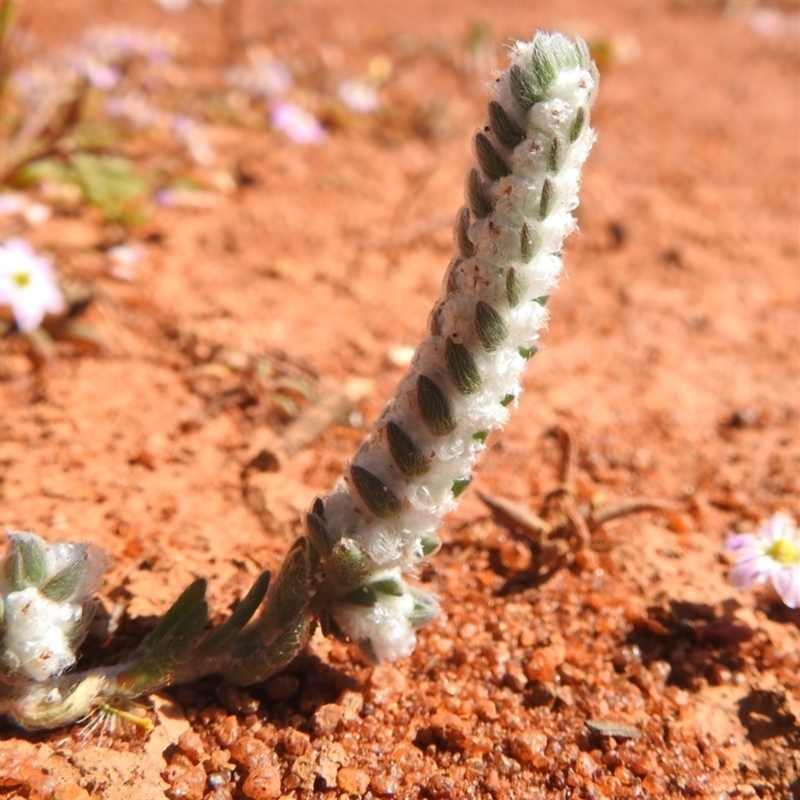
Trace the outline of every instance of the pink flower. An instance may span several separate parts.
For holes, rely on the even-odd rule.
[[[790,608],[800,608],[800,533],[795,522],[788,515],[779,513],[770,518],[754,534],[736,534],[728,537],[723,549],[734,554],[737,560],[730,574],[731,584],[738,589],[748,589],[755,585],[771,582],[783,602]]]
[[[58,314],[64,310],[64,301],[56,280],[56,274],[50,263],[40,256],[22,239],[9,239],[0,248],[0,306],[7,305],[11,307],[14,318],[19,329],[24,332],[29,332],[39,327],[46,313]]]
[[[379,107],[380,103],[377,91],[373,85],[365,80],[351,79],[340,84],[338,92],[339,98],[351,111],[361,114],[367,114],[376,111]]]
[[[325,130],[316,118],[309,112],[303,108],[291,102],[278,102],[273,105],[271,111],[271,120],[274,127],[286,133],[289,138],[298,143],[319,144],[327,138]]]
[[[227,72],[226,79],[228,83],[254,97],[274,98],[284,95],[291,89],[292,83],[291,74],[284,64],[267,53],[261,53],[251,57],[251,64],[247,66],[235,67]]]

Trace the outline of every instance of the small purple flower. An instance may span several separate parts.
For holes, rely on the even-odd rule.
[[[338,90],[339,99],[352,111],[361,114],[367,114],[376,111],[379,107],[380,103],[377,91],[373,85],[365,80],[351,79],[341,83]]]
[[[82,46],[87,53],[101,62],[113,66],[135,57],[142,57],[152,64],[162,64],[169,60],[177,48],[177,40],[167,32],[156,32],[117,25],[91,28],[82,38]]]
[[[327,138],[325,130],[316,118],[305,109],[291,102],[280,102],[273,105],[271,111],[271,120],[273,126],[287,134],[293,141],[300,143],[319,144]]]
[[[273,98],[285,95],[292,88],[292,77],[286,66],[268,53],[260,53],[251,57],[251,63],[246,66],[233,68],[226,73],[226,80],[230,85],[243,91],[252,97]]]
[[[752,534],[735,534],[728,537],[724,549],[734,555],[737,560],[730,573],[731,584],[738,589],[748,589],[755,585],[771,582],[783,602],[790,608],[800,608],[800,533],[794,520],[785,514],[779,513],[771,517]]]
[[[7,305],[11,307],[13,316],[20,330],[24,332],[29,332],[39,327],[46,313],[58,314],[64,310],[64,301],[56,280],[56,274],[50,263],[40,256],[22,239],[9,239],[0,248],[0,306]]]
[[[65,54],[66,63],[80,76],[86,79],[92,86],[101,91],[107,91],[115,88],[121,77],[120,72],[94,55],[81,49],[77,49]]]
[[[215,154],[203,126],[195,120],[185,115],[176,115],[171,119],[172,130],[174,134],[186,147],[194,162],[201,165],[211,165],[215,159]]]

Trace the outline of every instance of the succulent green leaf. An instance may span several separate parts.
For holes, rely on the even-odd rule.
[[[496,101],[491,101],[488,108],[489,118],[491,128],[497,139],[502,145],[511,150],[517,147],[525,138],[525,131],[517,123],[506,111],[501,104]]]
[[[585,40],[579,37],[573,43],[577,57],[578,65],[581,69],[589,69],[593,66],[589,47]]]
[[[469,238],[468,232],[471,221],[470,209],[466,206],[462,206],[457,215],[455,226],[455,237],[458,248],[461,254],[465,258],[470,258],[475,254],[476,250],[475,246]]]
[[[257,579],[251,588],[232,613],[226,622],[207,636],[198,649],[198,657],[221,652],[236,636],[252,618],[266,595],[269,586],[271,575],[269,571],[264,571]]]
[[[467,347],[448,338],[445,345],[445,359],[450,377],[458,389],[463,394],[471,394],[478,390],[482,383],[480,373],[474,360]]]
[[[366,607],[373,607],[377,604],[378,600],[376,592],[371,586],[365,585],[357,588],[349,592],[344,596],[344,600],[355,605]]]
[[[559,173],[565,162],[568,148],[565,142],[560,136],[556,135],[554,138],[548,154],[548,173],[555,175]]]
[[[389,421],[386,427],[387,442],[394,461],[403,474],[409,477],[418,477],[428,472],[430,468],[430,462],[419,449],[408,434],[395,422]]]
[[[537,36],[534,40],[532,54],[532,66],[534,74],[538,83],[543,89],[547,89],[555,79],[558,73],[558,68],[549,44],[544,38]]]
[[[488,216],[492,213],[494,206],[492,199],[485,185],[480,172],[477,168],[472,168],[469,173],[467,178],[465,191],[467,202],[476,218],[482,219]]]
[[[396,516],[403,508],[400,501],[387,485],[376,475],[363,467],[353,463],[350,468],[352,481],[359,495],[372,513],[377,517],[383,519]]]
[[[208,618],[208,605],[203,599],[196,601],[184,609],[184,613],[161,632],[158,637],[148,639],[143,650],[143,656],[117,676],[117,685],[132,695],[154,690],[167,684],[174,673],[189,660],[203,635],[203,631]],[[188,594],[185,592],[168,613],[173,611],[178,604]]]
[[[429,593],[419,589],[411,588],[410,591],[414,598],[414,607],[408,619],[413,628],[417,628],[432,621],[438,615],[438,604],[436,598]]]
[[[47,578],[46,545],[38,536],[26,536],[13,539],[12,547],[16,547],[20,555],[22,576],[26,586],[38,586]]]
[[[308,641],[312,631],[312,623],[306,615],[301,615],[274,637],[265,643],[263,639],[256,637],[249,637],[234,641],[233,650],[227,661],[224,673],[227,679],[238,685],[248,685],[263,681],[287,666],[299,653]]]
[[[531,228],[530,224],[526,221],[522,226],[520,230],[520,253],[523,261],[529,262],[538,251],[541,244],[541,239],[537,230]]]
[[[586,123],[587,117],[586,111],[583,107],[579,107],[576,112],[569,129],[569,139],[570,143],[574,143],[578,139],[584,128]]]
[[[546,178],[543,183],[539,209],[539,219],[544,220],[554,208],[557,192],[555,185],[549,178]]]
[[[431,379],[424,375],[420,375],[417,381],[417,400],[422,418],[431,433],[436,436],[444,436],[456,429],[456,422],[450,402],[443,390]]]
[[[370,564],[368,559],[354,540],[346,538],[337,542],[329,560],[331,571],[335,573],[338,584],[346,586],[352,586],[360,584],[369,574]]]
[[[415,602],[411,613],[408,618],[412,627],[416,629],[428,624],[438,617],[438,608],[434,605],[427,604],[423,602]]]
[[[370,587],[380,594],[395,597],[400,597],[404,595],[404,589],[402,584],[398,581],[390,578],[374,581],[369,584]]]
[[[308,533],[310,544],[322,555],[327,556],[331,551],[336,541],[330,532],[322,517],[310,511],[306,516],[306,529]]]
[[[267,639],[278,633],[304,615],[309,600],[308,545],[306,538],[302,537],[297,540],[282,566],[269,592],[262,616],[267,632]]]
[[[425,557],[429,556],[437,551],[441,545],[440,539],[433,535],[425,535],[420,539],[420,544],[423,556]]]
[[[196,580],[186,588],[161,619],[154,630],[147,636],[142,645],[142,649],[149,652],[163,639],[169,635],[171,631],[181,625],[184,617],[204,599],[207,584],[205,579],[201,578]]]
[[[535,79],[532,75],[528,74],[518,65],[513,65],[509,70],[509,84],[511,92],[521,109],[526,112],[544,97],[540,86],[536,85]]]
[[[506,277],[506,295],[509,306],[513,308],[519,304],[527,288],[527,282],[523,276],[512,266],[508,271]]]
[[[489,352],[495,351],[502,343],[508,335],[508,328],[499,313],[489,304],[480,299],[476,305],[476,330],[479,338],[485,349]]]
[[[61,603],[67,601],[76,589],[81,579],[83,573],[84,565],[82,561],[76,560],[69,564],[60,571],[47,580],[40,588],[42,595],[55,602]]]
[[[478,132],[475,137],[475,151],[479,166],[488,179],[493,181],[510,174],[511,170],[503,157],[497,151],[489,138],[484,132]]]
[[[9,592],[21,591],[26,588],[22,565],[22,556],[19,550],[15,548],[13,542],[3,564],[4,582]]]

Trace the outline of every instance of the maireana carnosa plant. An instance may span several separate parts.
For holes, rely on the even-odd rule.
[[[417,629],[437,616],[437,599],[406,580],[441,545],[437,533],[444,515],[454,508],[491,431],[502,427],[519,398],[521,376],[547,319],[546,300],[560,277],[562,240],[574,229],[581,167],[595,139],[588,119],[598,86],[598,74],[583,40],[573,42],[560,34],[537,33],[532,41],[511,46],[509,70],[495,77],[485,123],[473,138],[476,165],[467,173],[464,205],[455,216],[455,254],[445,272],[441,294],[430,315],[427,338],[419,345],[407,373],[342,477],[328,494],[315,500],[306,517],[306,534],[295,542],[275,579],[264,573],[223,626],[208,632],[204,580],[188,587],[125,664],[69,673],[92,613],[91,597],[102,574],[103,558],[85,545],[46,545],[33,534],[13,533],[0,570],[2,649],[0,653],[0,710],[26,728],[54,727],[167,685],[215,673],[242,685],[257,683],[287,665],[302,650],[318,621],[324,631],[354,643],[373,661],[395,660],[413,652]]]

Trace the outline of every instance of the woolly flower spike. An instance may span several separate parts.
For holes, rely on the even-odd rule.
[[[597,90],[598,75],[584,42],[539,32],[530,43],[518,43],[510,49],[510,69],[496,78],[485,124],[474,137],[475,165],[468,174],[465,186],[466,203],[456,215],[454,231],[455,254],[445,274],[441,295],[429,317],[429,337],[418,347],[407,374],[337,486],[326,497],[318,499],[308,517],[309,540],[320,558],[323,574],[316,596],[330,630],[356,642],[371,658],[393,659],[413,651],[416,627],[436,615],[436,601],[407,586],[402,577],[440,546],[435,531],[470,481],[472,470],[491,430],[503,427],[521,391],[520,380],[527,361],[536,351],[539,331],[547,321],[546,300],[561,274],[561,242],[576,226],[572,213],[577,206],[580,171],[594,140],[588,117]]]
[[[748,589],[756,585],[771,582],[783,602],[790,608],[800,608],[800,533],[795,522],[788,515],[780,513],[770,518],[753,534],[735,534],[728,537],[724,549],[734,555],[737,561],[730,573],[731,582],[736,589]]]
[[[46,313],[58,314],[64,310],[64,301],[56,280],[56,274],[49,262],[35,253],[25,241],[18,239],[10,239],[0,247],[0,306],[10,306],[17,325],[22,332],[29,332],[39,327]]]
[[[32,533],[9,532],[9,549],[0,562],[0,628],[3,632],[0,656],[0,674],[19,675],[38,681],[54,678],[76,663],[75,651],[83,639],[94,610],[91,599],[99,587],[106,567],[106,556],[100,551],[83,544],[56,544],[49,546]]]

